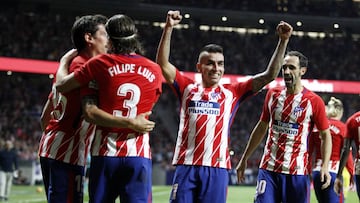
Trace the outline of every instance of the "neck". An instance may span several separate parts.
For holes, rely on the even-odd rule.
[[[303,91],[304,87],[301,85],[293,85],[295,86],[287,87],[287,93],[292,94],[297,94]]]

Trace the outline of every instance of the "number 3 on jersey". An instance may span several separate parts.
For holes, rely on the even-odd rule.
[[[113,115],[117,117],[122,117],[135,118],[137,114],[137,104],[139,103],[140,99],[141,92],[139,87],[135,84],[131,83],[125,83],[121,85],[120,85],[117,91],[117,95],[121,97],[125,97],[122,104],[123,108],[122,110],[115,110],[113,111]]]

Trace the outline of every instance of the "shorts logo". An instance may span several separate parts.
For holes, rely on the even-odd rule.
[[[177,183],[172,186],[172,190],[171,199],[174,200],[176,199],[176,196],[178,188],[178,184]]]

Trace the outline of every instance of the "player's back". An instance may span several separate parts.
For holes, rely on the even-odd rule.
[[[161,93],[162,76],[160,67],[152,61],[140,55],[134,54],[127,55],[111,54],[105,54],[98,57],[86,64],[86,68],[89,68],[98,84],[99,108],[113,115],[118,116],[133,118],[137,115],[151,110],[158,99]]]

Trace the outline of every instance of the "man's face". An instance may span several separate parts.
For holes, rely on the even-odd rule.
[[[108,42],[109,42],[106,30],[104,25],[99,25],[98,28],[99,28],[93,36],[92,41],[93,48],[96,52],[98,54],[102,54],[107,53],[108,49]]]
[[[214,53],[204,52],[200,54],[200,59],[197,65],[197,69],[199,73],[200,72],[202,76],[203,84],[206,87],[213,87],[217,86],[224,73],[224,55],[221,53]]]
[[[300,84],[301,76],[305,73],[306,69],[307,68],[302,68],[300,67],[299,58],[296,56],[286,56],[284,59],[283,65],[282,68],[282,73],[286,87],[289,88],[293,88],[298,84]]]

